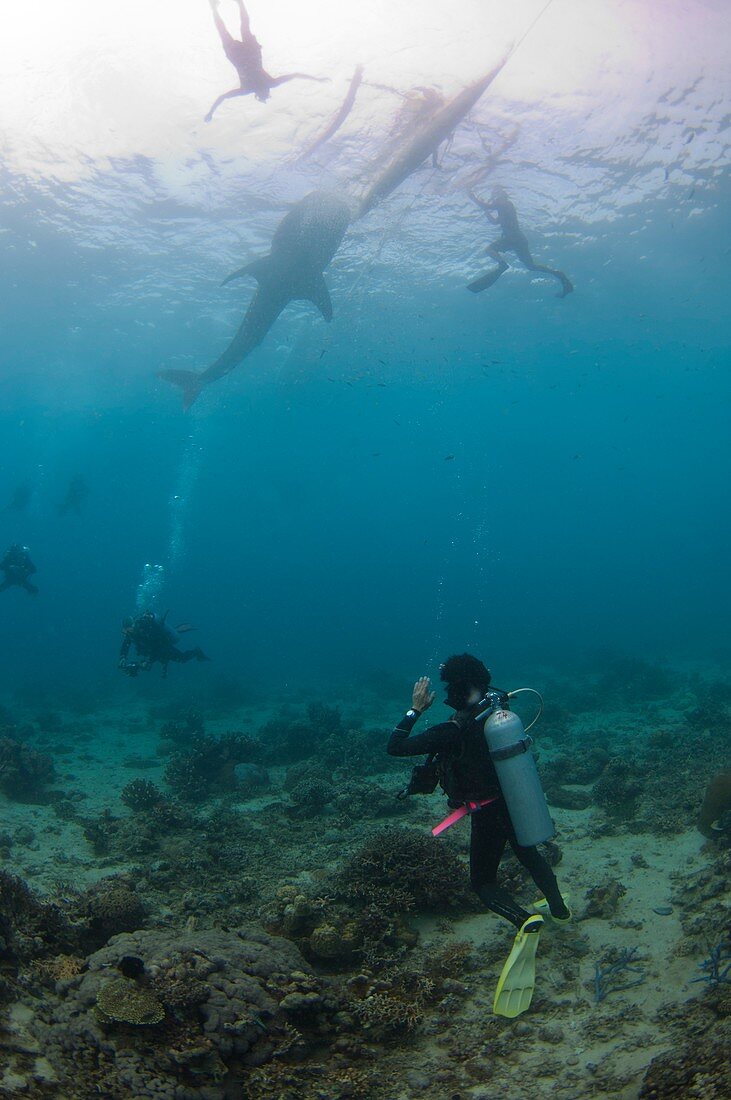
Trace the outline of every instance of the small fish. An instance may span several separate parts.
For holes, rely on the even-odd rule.
[[[451,454],[444,457],[444,461],[450,461],[455,459],[455,454]]]
[[[176,626],[176,631],[178,634],[182,634],[193,631],[197,629],[196,627],[189,623],[185,622]]]

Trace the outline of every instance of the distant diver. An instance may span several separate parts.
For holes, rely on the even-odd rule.
[[[75,515],[81,515],[82,511],[82,506],[89,494],[89,488],[82,476],[77,475],[71,479],[65,496],[58,509],[58,513],[61,517],[72,511]]]
[[[428,754],[427,762],[414,768],[410,782],[402,794],[431,793],[439,783],[447,796],[451,814],[431,831],[437,836],[465,816],[470,818],[471,828],[469,862],[471,887],[488,909],[512,923],[517,932],[497,985],[492,1011],[513,1018],[529,1008],[535,983],[535,959],[540,931],[546,916],[559,923],[569,923],[572,915],[559,888],[553,870],[537,846],[555,833],[522,723],[510,708],[510,694],[491,688],[491,674],[481,660],[469,654],[451,656],[440,667],[441,680],[447,684],[446,704],[456,713],[448,720],[412,737],[411,732],[421,714],[431,706],[436,696],[425,676],[414,684],[411,707],[393,730],[386,750],[391,756],[408,757]],[[498,868],[507,843],[543,895],[528,912],[497,879]]]
[[[37,569],[30,557],[29,547],[18,544],[14,544],[9,547],[0,563],[0,571],[5,574],[4,579],[0,584],[0,593],[11,587],[22,587],[30,594],[35,596],[38,592],[38,588],[30,582],[29,577],[36,573]]]
[[[324,191],[315,191],[306,196],[288,212],[275,231],[269,254],[245,266],[227,277],[223,285],[241,276],[250,276],[258,280],[258,287],[238,331],[227,348],[212,365],[202,372],[171,369],[158,372],[158,376],[182,388],[184,408],[189,408],[205,386],[227,375],[260,344],[281,313],[291,301],[311,300],[328,323],[333,317],[332,305],[323,272],[339,247],[351,219],[351,208],[339,195]]]
[[[136,617],[124,620],[122,627],[123,640],[120,648],[118,668],[133,678],[141,671],[149,671],[154,663],[160,663],[162,667],[162,676],[167,676],[168,663],[185,663],[194,659],[200,662],[210,660],[199,647],[184,652],[177,648],[178,640],[175,634],[165,623],[166,615],[159,618],[149,609]],[[128,660],[131,646],[135,647],[137,660]]]
[[[205,118],[205,122],[210,122],[215,112],[222,102],[231,98],[253,94],[259,101],[265,102],[270,98],[271,89],[294,79],[302,79],[320,82],[325,82],[328,78],[317,77],[298,72],[272,77],[262,66],[262,47],[251,31],[248,13],[242,0],[235,0],[240,10],[241,41],[234,39],[226,27],[218,12],[219,0],[209,0],[214,19],[226,56],[235,68],[239,76],[240,86],[219,96],[214,102]]]
[[[562,289],[556,296],[562,299],[572,292],[574,288],[570,280],[562,271],[542,265],[535,264],[526,238],[519,226],[516,209],[503,188],[498,186],[493,188],[491,202],[486,202],[469,191],[469,196],[486,214],[492,224],[499,225],[502,236],[485,249],[497,263],[496,267],[468,285],[467,289],[477,294],[493,285],[509,267],[502,254],[513,251],[528,270],[551,275],[560,282]]]

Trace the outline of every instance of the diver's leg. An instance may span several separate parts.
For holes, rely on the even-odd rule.
[[[22,583],[22,586],[29,594],[34,595],[38,594],[38,588],[34,585],[26,578]]]
[[[242,0],[237,0],[240,11],[240,19],[241,35],[242,41],[246,41],[247,37],[251,35],[249,15]]]
[[[467,289],[474,293],[478,293],[493,285],[509,267],[503,258],[500,249],[496,246],[502,242],[498,242],[494,245],[490,246],[487,250],[489,254],[496,262],[497,266],[478,279],[467,285]]]
[[[217,0],[209,0],[211,6],[214,22],[220,38],[225,50],[232,45],[235,41],[225,25],[218,11],[218,4]]]
[[[471,816],[470,871],[470,884],[488,909],[510,921],[519,930],[532,914],[520,907],[510,893],[498,885],[496,880],[498,868],[509,835],[498,806],[489,806]]]
[[[211,121],[216,110],[225,100],[232,98],[251,94],[251,92],[240,87],[222,94],[215,100],[204,119],[207,123]]]
[[[200,662],[210,660],[198,646],[194,649],[186,651],[182,651],[175,649],[170,652],[169,659],[177,663],[186,663],[194,659]]]
[[[514,838],[510,838],[510,843],[513,851],[519,861],[528,871],[536,884],[548,902],[551,915],[561,920],[566,920],[571,914],[563,899],[554,873],[546,858],[540,853],[537,847],[521,847]]]
[[[526,267],[531,271],[549,274],[555,278],[561,283],[562,290],[556,297],[563,298],[573,291],[573,285],[566,275],[558,269],[553,269],[547,266],[531,263],[530,265],[526,264]]]
[[[285,74],[278,77],[269,77],[269,86],[272,88],[295,79],[303,79],[318,82],[329,82],[329,78],[323,78],[303,73],[297,72],[295,73]]]

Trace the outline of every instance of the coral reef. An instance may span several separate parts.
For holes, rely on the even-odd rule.
[[[45,903],[38,898],[21,879],[0,871],[0,1000],[8,999],[13,993],[16,977],[22,967],[34,961],[62,953],[73,951],[76,939],[74,931],[67,917],[57,905]]]
[[[36,751],[29,746],[10,737],[1,737],[0,742],[0,790],[10,799],[21,802],[43,802],[46,797],[46,786],[56,777],[51,756]]]
[[[177,797],[186,802],[202,802],[213,795],[233,790],[236,786],[235,768],[238,764],[255,762],[260,747],[256,741],[244,734],[230,733],[219,739],[206,736],[196,737],[192,742],[189,750],[173,754],[165,770],[165,779]]]
[[[595,963],[593,988],[595,1000],[597,1004],[601,1003],[611,994],[629,989],[645,981],[645,971],[636,965],[638,947],[611,950]],[[640,976],[633,978],[626,978],[627,974],[635,974]]]
[[[683,1045],[681,1049],[668,1052],[653,1059],[644,1077],[638,1100],[688,1100],[693,1097],[709,1100],[726,1100],[731,1094],[731,1026],[725,1025],[720,1032],[693,1039]]]
[[[321,814],[327,806],[333,802],[335,792],[335,788],[325,780],[319,779],[305,779],[296,784],[289,793],[293,805],[290,812],[296,813],[298,816],[307,818]]]
[[[706,789],[698,818],[698,828],[705,836],[709,837],[713,835],[712,825],[731,810],[731,770],[726,770],[718,774],[711,779]]]
[[[188,746],[192,741],[205,735],[205,724],[202,715],[196,710],[191,708],[182,711],[174,717],[163,723],[160,729],[160,736],[163,742],[170,742],[174,747]]]
[[[185,1100],[222,1100],[245,1082],[250,1067],[262,1064],[291,1045],[293,1027],[301,1038],[302,1051],[327,1041],[333,1034],[332,1018],[339,1004],[313,975],[293,944],[250,929],[233,932],[211,930],[196,932],[143,931],[117,936],[88,959],[85,972],[59,984],[60,997],[36,1021],[35,1030],[63,1087],[72,1090],[80,1072],[86,1075],[89,1092],[102,1091],[105,1096]],[[131,978],[119,972],[134,963],[138,975]]]
[[[135,779],[125,786],[120,795],[120,800],[133,811],[144,811],[153,809],[165,800],[162,792],[153,782],[143,779]]]
[[[123,932],[132,932],[141,927],[147,914],[146,906],[128,881],[120,877],[113,877],[102,880],[79,896],[74,905],[74,916],[84,922],[87,930],[85,941],[87,948],[101,946],[111,937]]]
[[[125,1023],[135,1026],[152,1026],[165,1020],[165,1009],[152,990],[146,985],[131,978],[122,976],[110,979],[101,985],[96,1002],[97,1017],[102,1024]]]
[[[587,904],[580,919],[584,920],[592,918],[610,919],[616,912],[622,897],[627,893],[626,887],[616,880],[608,880],[607,882],[592,887],[587,890],[586,899]]]
[[[448,908],[463,901],[467,891],[465,869],[449,846],[427,835],[406,828],[390,827],[377,832],[358,850],[344,867],[341,878],[342,887],[349,897],[398,911]]]
[[[645,700],[666,698],[671,695],[677,686],[675,678],[667,671],[638,658],[625,657],[612,660],[595,682],[595,691],[600,699],[617,700],[628,700],[632,699]]]

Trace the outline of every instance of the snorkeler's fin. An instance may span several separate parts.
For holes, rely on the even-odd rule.
[[[507,265],[501,265],[491,270],[481,277],[467,285],[467,289],[474,293],[479,293],[493,285],[497,281],[507,268]]]
[[[182,389],[183,407],[186,411],[195,401],[205,385],[201,380],[201,375],[193,371],[181,370],[164,370],[156,373],[158,377],[175,385]]]
[[[543,919],[539,914],[528,918],[517,933],[510,953],[503,967],[494,996],[493,1009],[494,1014],[510,1018],[514,1018],[527,1010],[531,1004],[535,983],[535,960]]]
[[[560,925],[566,925],[572,921],[573,915],[568,902],[571,894],[567,893],[562,895],[563,902],[569,912],[567,917],[554,917],[551,913],[548,901],[545,897],[540,898],[530,907],[543,917],[549,919],[553,922]]]

